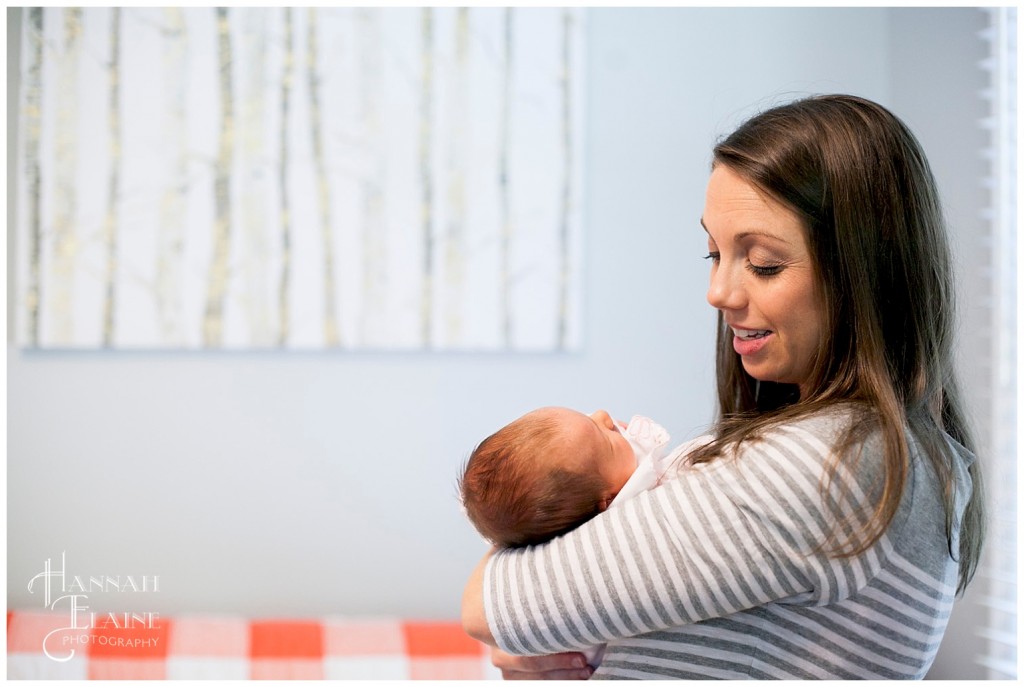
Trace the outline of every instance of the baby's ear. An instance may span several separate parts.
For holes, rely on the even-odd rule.
[[[601,512],[605,511],[610,505],[613,500],[617,494],[610,494],[602,497],[599,502],[599,508]]]

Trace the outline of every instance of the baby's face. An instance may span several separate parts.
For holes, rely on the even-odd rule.
[[[565,428],[568,447],[553,459],[564,461],[567,469],[574,469],[578,472],[595,472],[603,478],[608,488],[609,501],[618,493],[637,467],[636,457],[632,448],[607,412],[601,410],[589,415],[565,408],[551,408],[546,411],[555,413]]]

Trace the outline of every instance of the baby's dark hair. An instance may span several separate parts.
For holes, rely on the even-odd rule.
[[[502,428],[481,442],[471,454],[458,481],[459,492],[468,517],[482,535],[496,545],[504,547],[519,547],[542,543],[571,530],[601,512],[606,489],[601,477],[594,472],[577,473],[557,467],[546,468],[546,458],[554,451],[583,449],[567,443],[563,427],[556,418],[531,413]]]

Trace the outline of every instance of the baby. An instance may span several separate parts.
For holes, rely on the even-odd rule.
[[[608,508],[618,496],[620,501],[657,485],[676,458],[693,448],[693,441],[669,452],[669,434],[650,419],[635,415],[625,427],[612,419],[605,410],[588,415],[566,408],[548,407],[528,413],[484,440],[472,453],[459,480],[459,491],[467,515],[480,534],[499,547],[517,547],[541,543],[571,530]]]
[[[710,437],[701,437],[669,451],[667,430],[647,418],[635,415],[625,427],[612,419],[606,411],[598,411],[589,416],[567,408],[549,407],[530,412],[485,439],[471,454],[458,484],[465,512],[478,531],[498,547],[517,547],[541,543],[570,531],[606,509],[660,483],[672,464]],[[591,666],[597,667],[603,657],[604,644],[582,650]]]

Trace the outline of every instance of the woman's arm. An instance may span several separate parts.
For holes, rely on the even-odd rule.
[[[502,673],[503,679],[542,680],[565,680],[588,679],[594,669],[588,666],[584,654],[577,652],[562,653],[545,656],[514,656],[498,648],[488,625],[484,608],[483,587],[484,570],[488,561],[495,551],[492,547],[474,569],[465,588],[462,603],[462,620],[465,631],[474,638],[491,646],[491,661]]]

